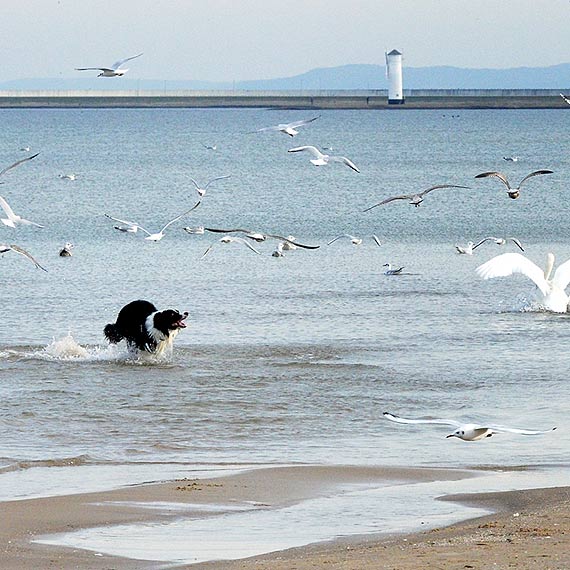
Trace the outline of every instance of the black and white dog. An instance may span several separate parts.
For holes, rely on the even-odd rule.
[[[119,312],[116,322],[105,326],[104,331],[105,336],[110,343],[117,343],[125,339],[130,350],[136,349],[158,355],[162,355],[166,349],[171,350],[173,341],[180,329],[186,327],[184,320],[188,317],[188,312],[181,313],[176,310],[168,309],[159,312],[152,303],[144,300],[136,300],[124,306]]]

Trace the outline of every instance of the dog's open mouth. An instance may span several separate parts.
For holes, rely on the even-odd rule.
[[[173,329],[174,328],[186,328],[187,326],[185,322],[184,321],[188,316],[188,312],[184,312],[181,318],[177,321],[172,324]]]

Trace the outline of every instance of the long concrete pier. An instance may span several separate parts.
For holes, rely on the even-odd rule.
[[[507,109],[570,108],[568,104],[561,98],[558,90],[404,90],[405,103],[401,105],[388,104],[388,90],[244,91],[152,91],[148,90],[132,91],[80,90],[74,91],[0,91],[0,108],[233,108],[248,108],[343,109],[389,109],[393,110],[416,109]]]

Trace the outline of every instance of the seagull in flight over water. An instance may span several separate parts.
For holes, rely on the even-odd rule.
[[[505,245],[508,241],[512,241],[520,250],[524,252],[524,249],[521,242],[516,238],[513,237],[501,238],[491,236],[485,238],[481,240],[476,244],[470,240],[466,246],[455,245],[456,250],[459,254],[463,254],[472,255],[474,250],[484,243],[488,241],[494,241],[498,245]]]
[[[388,420],[396,423],[405,424],[425,424],[446,425],[457,429],[445,437],[449,438],[456,437],[465,441],[478,441],[482,439],[490,437],[495,434],[504,433],[511,433],[523,435],[539,435],[551,432],[557,429],[556,427],[546,430],[535,430],[512,428],[498,425],[488,424],[462,423],[455,420],[443,419],[436,418],[432,419],[411,419],[403,418],[385,411],[382,416]]]
[[[98,74],[98,77],[113,77],[122,76],[129,70],[121,67],[126,62],[134,59],[139,57],[143,55],[142,51],[141,53],[131,57],[125,58],[116,62],[110,67],[97,67],[77,68],[75,69],[79,71],[94,70],[98,70],[102,72]]]
[[[507,178],[503,173],[494,171],[481,173],[475,176],[475,178],[496,177],[506,186],[508,195],[510,198],[515,199],[519,198],[520,194],[520,188],[525,181],[532,177],[539,175],[544,175],[554,173],[550,170],[544,169],[532,172],[523,178],[519,183],[518,187],[512,188]]]
[[[23,218],[20,216],[15,214],[12,209],[6,201],[1,195],[0,198],[0,206],[4,211],[7,217],[0,219],[4,225],[14,228],[18,225],[33,225],[42,229],[44,226],[28,220]]]
[[[36,154],[29,156],[19,160],[12,164],[6,167],[0,171],[0,176],[1,176],[10,170],[18,166],[23,163],[28,161],[31,160],[39,155],[39,153],[36,153]]]
[[[345,238],[349,239],[353,245],[359,245],[363,243],[363,239],[349,234],[343,234],[336,237],[327,243],[327,245],[330,245],[336,241],[340,239]],[[378,237],[374,233],[369,237],[371,237],[378,246],[382,245]]]
[[[320,117],[320,115],[310,119],[294,121],[289,123],[281,123],[277,125],[263,128],[257,130],[256,132],[273,131],[277,131],[282,132],[292,137],[298,134],[297,128],[308,124],[314,121]]]
[[[232,233],[241,233],[245,234],[245,237],[258,242],[262,242],[269,238],[276,239],[281,241],[295,247],[288,248],[286,249],[293,249],[296,247],[307,249],[318,249],[320,246],[307,245],[299,243],[291,236],[286,237],[273,234],[266,234],[244,229],[231,229],[203,228],[209,232],[229,234]]]
[[[468,187],[456,185],[444,184],[442,185],[436,185],[429,188],[418,193],[400,195],[391,197],[384,200],[370,207],[365,209],[364,212],[368,211],[379,206],[393,201],[400,200],[410,200],[410,204],[418,208],[423,201],[423,196],[437,189],[451,188],[468,189],[470,188]]]
[[[36,267],[42,270],[47,272],[47,269],[40,265],[32,255],[24,249],[14,244],[0,244],[0,254],[3,254],[9,251],[12,251],[25,257],[31,261]]]
[[[316,166],[328,165],[331,162],[338,162],[344,164],[356,172],[360,173],[360,171],[352,161],[346,157],[324,154],[315,147],[310,145],[290,149],[287,151],[291,153],[300,152],[308,152],[315,157],[309,161]]]
[[[241,243],[255,253],[260,255],[260,252],[251,245],[247,240],[243,238],[226,235],[221,238],[216,242],[213,243],[209,246],[201,257],[202,259],[209,253],[216,243],[228,244],[229,243]]]
[[[208,187],[215,181],[228,178],[232,176],[230,175],[226,175],[222,176],[216,177],[208,181],[204,186],[200,186],[196,180],[191,177],[189,177],[190,181],[192,182],[196,189],[200,197],[204,196]]]

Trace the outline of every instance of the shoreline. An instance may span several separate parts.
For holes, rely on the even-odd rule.
[[[228,561],[214,561],[197,563],[148,561],[103,554],[98,551],[32,542],[43,537],[98,527],[138,523],[166,524],[186,513],[172,506],[186,504],[193,509],[192,517],[201,520],[212,515],[212,506],[250,504],[271,511],[355,487],[372,488],[378,485],[413,486],[418,483],[472,480],[473,472],[468,470],[418,468],[412,469],[363,467],[294,466],[255,469],[214,479],[185,479],[125,487],[109,491],[4,502],[0,533],[1,561],[13,570],[48,567],[47,560],[57,568],[114,568],[121,570],[173,567],[201,570],[250,570],[308,570],[316,567],[356,569],[398,568],[402,570],[416,568],[420,558],[424,566],[435,557],[442,568],[464,568],[452,564],[460,551],[464,562],[471,556],[481,558],[506,549],[504,545],[523,544],[537,552],[550,551],[554,541],[543,537],[555,535],[561,545],[560,552],[547,554],[558,559],[567,551],[570,560],[570,487],[449,495],[442,498],[442,503],[462,504],[497,513],[481,516],[476,514],[466,520],[419,532],[360,534],[278,550],[256,556]],[[486,548],[473,550],[473,544],[485,543]],[[151,503],[163,508],[148,508]],[[507,556],[508,552],[499,552],[500,556]],[[516,518],[511,515],[523,510]]]

